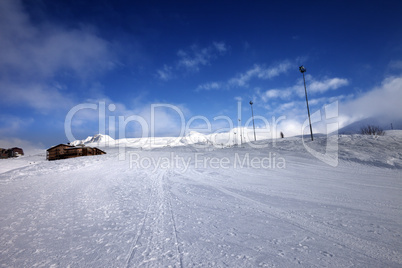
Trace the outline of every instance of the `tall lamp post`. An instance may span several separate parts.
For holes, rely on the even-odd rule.
[[[237,141],[237,139],[236,134],[238,133],[234,132],[233,145],[236,145]]]
[[[304,85],[305,91],[306,101],[308,114],[309,120],[310,132],[311,136],[311,140],[313,141],[313,137],[312,126],[310,117],[310,113],[309,109],[307,93],[306,86],[305,77],[304,73],[306,72],[306,69],[303,65],[299,67],[300,72],[303,74]]]
[[[256,142],[255,124],[254,123],[253,108],[252,107],[253,103],[251,100],[249,103],[251,106],[252,116],[253,124],[254,136]]]
[[[240,130],[241,146],[242,144],[242,134],[243,132],[241,128],[241,119],[238,119],[240,127],[239,131]]]

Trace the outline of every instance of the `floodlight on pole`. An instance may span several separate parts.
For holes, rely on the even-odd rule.
[[[305,77],[304,73],[306,72],[306,69],[303,65],[299,67],[300,72],[303,74],[303,78],[305,91],[306,101],[308,114],[310,130],[311,138],[312,142],[313,141],[313,137],[312,126],[310,117],[310,113],[309,109],[307,93],[306,86]]]
[[[252,104],[253,106],[253,102],[251,101],[248,103],[251,105],[252,117],[253,124],[254,136],[256,142],[255,124],[254,123],[253,109]]]

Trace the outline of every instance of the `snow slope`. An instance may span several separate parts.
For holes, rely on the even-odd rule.
[[[104,148],[109,154],[48,162],[38,156],[29,156],[13,160],[22,164],[10,170],[2,169],[10,161],[0,161],[0,248],[0,267],[7,267],[351,267],[402,267],[402,132],[393,131],[382,137],[343,135],[338,137],[340,161],[338,167],[331,167],[310,155],[304,147],[301,138],[296,137],[272,141],[259,141],[258,144],[269,144],[267,148],[257,149],[247,144],[243,146],[220,149],[212,146],[200,149],[193,146],[162,147],[151,150],[127,148],[123,156],[119,148]],[[317,150],[325,150],[326,137],[317,137],[315,141],[306,144]]]
[[[361,120],[352,123],[338,130],[339,133],[346,134],[352,134],[361,133],[361,129],[362,127],[366,127],[369,125],[377,126],[384,130],[391,130],[391,123],[392,125],[392,129],[394,129],[398,130],[402,129],[402,120],[394,120],[390,122],[384,122],[384,118],[369,118]]]

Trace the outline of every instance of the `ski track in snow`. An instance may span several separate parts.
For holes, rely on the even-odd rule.
[[[126,267],[137,266],[156,266],[160,265],[164,267],[182,267],[182,258],[178,243],[176,225],[169,195],[166,190],[164,184],[164,171],[161,171],[156,174],[151,174],[150,178],[152,192],[149,195],[149,197],[147,209],[141,222],[141,226],[132,246],[127,259]]]
[[[315,222],[308,218],[299,214],[277,209],[268,205],[230,190],[227,187],[214,183],[214,178],[209,176],[204,175],[203,178],[210,181],[207,185],[212,187],[223,193],[243,201],[249,205],[282,221],[287,222],[314,235],[331,241],[341,246],[358,252],[359,253],[375,260],[382,259],[391,263],[394,262],[402,264],[402,257],[400,253],[377,245],[369,241],[361,239],[325,225],[319,222]],[[325,255],[331,256],[333,255],[327,252],[321,252]],[[197,174],[193,174],[198,178]]]
[[[190,147],[164,148],[149,151],[132,148],[132,152],[151,158],[169,157],[172,152],[190,161],[188,170],[184,171],[181,165],[171,168],[155,168],[152,164],[149,168],[129,167],[129,151],[125,161],[118,161],[118,149],[109,148],[107,155],[48,162],[34,156],[0,162],[0,267],[296,267],[402,267],[402,212],[401,139],[394,137],[377,141],[368,139],[369,146],[364,148],[364,139],[357,137],[344,137],[349,143],[340,149],[340,164],[337,168],[330,167],[304,152],[297,139],[279,142],[271,151],[286,159],[286,168],[257,169],[249,167],[237,168],[200,168],[195,164],[194,153],[200,153],[206,157],[228,158],[234,162],[234,152],[244,155],[249,152],[250,158],[267,156],[267,149],[238,148],[197,150]]]

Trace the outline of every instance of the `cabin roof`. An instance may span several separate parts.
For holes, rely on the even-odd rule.
[[[96,147],[95,147],[74,146],[66,144],[60,144],[56,145],[47,149],[47,151],[51,150],[60,146],[62,146],[69,147],[65,149],[67,150],[71,150],[75,149],[86,148],[95,149],[101,151],[101,152],[106,154],[106,152]]]
[[[57,147],[62,146],[66,146],[72,148],[74,148],[74,146],[66,144],[60,144],[53,146],[46,150],[48,151]]]
[[[98,150],[106,154],[106,152],[96,147],[93,147],[93,148]]]

